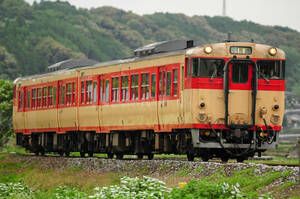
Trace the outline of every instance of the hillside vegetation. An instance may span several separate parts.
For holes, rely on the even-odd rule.
[[[287,89],[294,91],[300,90],[300,70],[300,53],[300,33],[289,28],[276,26],[264,26],[247,21],[238,22],[226,17],[219,17],[197,16],[189,17],[182,14],[158,13],[143,16],[110,7],[103,7],[91,9],[78,9],[66,2],[50,2],[44,1],[30,5],[22,0],[0,0],[0,79],[13,79],[17,77],[37,73],[44,72],[48,65],[70,58],[86,57],[100,61],[104,61],[131,56],[133,49],[152,42],[176,39],[192,39],[202,43],[221,42],[227,38],[227,32],[233,32],[234,40],[249,41],[253,38],[255,42],[273,45],[282,49],[287,53],[288,62],[286,71]]]

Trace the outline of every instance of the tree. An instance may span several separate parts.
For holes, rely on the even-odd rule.
[[[12,125],[12,116],[13,96],[13,84],[11,81],[5,80],[0,79],[0,146],[2,146],[6,143],[7,143],[9,137],[13,134]]]

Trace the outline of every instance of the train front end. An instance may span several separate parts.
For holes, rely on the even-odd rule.
[[[187,51],[186,66],[184,86],[187,95],[185,101],[192,102],[186,104],[186,111],[189,112],[193,125],[191,132],[193,142],[194,154],[201,157],[205,160],[215,157],[220,157],[224,162],[231,158],[235,158],[240,162],[254,155],[257,152],[259,156],[264,150],[277,148],[278,135],[282,127],[284,111],[284,97],[285,83],[284,79],[285,63],[285,54],[281,49],[266,45],[244,42],[226,42],[224,43],[214,44],[193,48]]]

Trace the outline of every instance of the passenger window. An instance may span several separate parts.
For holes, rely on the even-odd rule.
[[[53,104],[55,108],[57,101],[57,88],[55,85],[54,89],[54,93],[53,91],[54,95],[54,104]]]
[[[137,75],[132,75],[131,78],[131,100],[136,100],[138,99],[138,95],[139,81],[139,76]]]
[[[119,77],[114,77],[116,78],[112,78],[112,100],[113,102],[117,102],[119,99]]]
[[[18,106],[19,104],[18,109],[21,109],[19,110],[23,109],[23,91],[19,91],[19,101]]]
[[[129,97],[128,96],[128,89],[129,83],[128,85],[129,81],[128,76],[125,76],[121,77],[122,81],[121,84],[122,82],[121,95],[121,100],[124,101],[128,101]]]
[[[232,82],[235,83],[247,83],[248,81],[248,63],[234,63],[232,66]]]
[[[197,58],[193,58],[192,61],[192,77],[216,77],[218,78],[223,77],[223,70],[225,63],[225,61],[221,59],[211,59]]]
[[[43,90],[42,103],[43,107],[47,107],[47,87],[44,87]]]
[[[62,87],[62,105],[66,104],[65,103],[65,94],[66,88],[64,84]]]
[[[165,71],[161,71],[159,74],[159,79],[160,77],[159,83],[160,91],[159,93],[160,97],[164,96],[165,94],[165,79],[166,79],[165,75]]]
[[[173,69],[173,96],[176,97],[178,92],[178,69]]]
[[[32,96],[31,94],[32,98],[31,102],[32,108],[34,108],[36,107],[36,89],[32,89]]]
[[[85,83],[83,80],[81,83],[81,99],[80,97],[81,102],[80,100],[81,104],[84,104],[84,95],[85,89],[84,91],[85,87]]]
[[[66,101],[67,101],[66,104],[69,105],[71,104],[72,100],[72,85],[73,84],[69,83],[65,86],[67,86]]]
[[[151,77],[151,98],[155,98],[156,92],[156,74],[152,74]]]
[[[146,74],[142,74],[142,83],[141,87],[142,91],[142,99],[149,99],[149,75],[148,73]]]
[[[26,91],[27,106],[26,104],[28,110],[30,107],[31,96],[31,92],[30,91]]]
[[[48,97],[48,101],[49,107],[52,107],[53,105],[53,87],[51,86],[49,87],[48,88],[48,94],[49,92]]]
[[[171,95],[171,72],[167,72],[167,82],[166,87],[167,85],[166,91],[166,95],[169,96]]]
[[[108,102],[109,102],[110,97],[109,93],[110,89],[109,84],[109,80],[106,80],[106,84],[105,95],[105,101]]]
[[[92,81],[86,81],[86,104],[91,104],[92,100]]]
[[[97,85],[97,81],[94,81],[93,88],[93,102],[96,103],[97,101],[97,89],[98,89]]]
[[[73,83],[72,86],[73,84],[72,89],[72,104],[75,104],[75,99],[76,85],[74,81]]]
[[[41,106],[41,91],[42,93],[41,88],[37,88],[39,89],[36,91],[38,91],[37,98],[37,108],[40,108]]]

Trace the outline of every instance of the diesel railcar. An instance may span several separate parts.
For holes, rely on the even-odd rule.
[[[285,53],[276,47],[250,42],[235,42],[228,40],[226,42],[201,45],[191,41],[176,40],[151,44],[135,50],[133,57],[124,59],[100,63],[90,60],[67,60],[48,67],[50,72],[16,79],[14,83],[13,123],[17,144],[37,154],[53,152],[68,156],[72,152],[79,152],[82,157],[96,153],[105,153],[110,158],[116,157],[120,159],[126,154],[134,154],[140,159],[147,155],[150,160],[156,154],[186,154],[189,161],[199,156],[205,161],[217,157],[225,161],[233,157],[239,162],[276,146],[283,119],[285,83],[284,79],[285,63]]]

